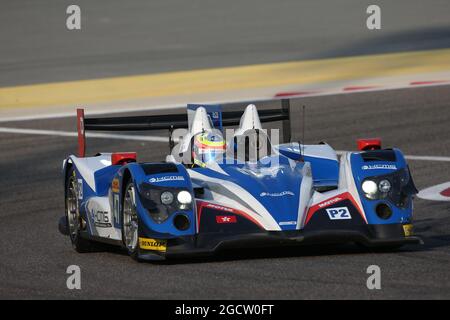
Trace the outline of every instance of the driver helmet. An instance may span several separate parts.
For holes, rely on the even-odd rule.
[[[217,133],[209,132],[198,133],[194,138],[192,152],[194,164],[205,167],[208,162],[215,161],[224,155],[225,151],[226,144],[221,134]]]

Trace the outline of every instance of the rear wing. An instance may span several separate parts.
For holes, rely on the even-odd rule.
[[[187,114],[158,115],[146,116],[138,116],[85,118],[84,109],[77,109],[78,152],[79,157],[85,157],[86,147],[86,131],[137,131],[168,130],[171,137],[172,130],[180,128],[188,128],[188,118]],[[285,142],[289,142],[291,138],[291,127],[290,122],[291,116],[289,99],[281,99],[281,108],[273,109],[258,110],[261,123],[282,121],[283,138]],[[242,115],[242,111],[226,111],[222,113],[222,126],[232,126],[239,125],[240,119]]]

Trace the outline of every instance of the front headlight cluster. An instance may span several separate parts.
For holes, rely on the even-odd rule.
[[[378,176],[369,177],[362,181],[361,188],[363,193],[367,199],[373,200],[386,199],[398,207],[404,208],[409,204],[412,196],[418,192],[415,186],[408,167],[406,167],[389,174]]]
[[[373,180],[368,179],[362,182],[362,189],[364,193],[367,198],[373,200],[385,198],[391,190],[392,186],[390,181],[386,179],[381,180],[377,184],[377,182]]]
[[[186,190],[181,190],[173,188],[155,188],[155,186],[151,186],[146,184],[142,184],[141,187],[140,197],[143,205],[147,210],[154,221],[158,223],[162,223],[167,220],[172,213],[181,210],[190,210],[192,207],[193,198],[190,192]]]
[[[191,193],[185,190],[183,190],[178,192],[176,198],[178,203],[177,204],[179,208],[179,209],[184,210],[188,209],[190,206],[192,202],[192,198]],[[165,191],[163,192],[162,192],[160,197],[161,203],[168,206],[173,204],[175,198],[174,194],[170,191]]]

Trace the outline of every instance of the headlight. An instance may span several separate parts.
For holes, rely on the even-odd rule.
[[[389,201],[389,204],[395,205],[396,207],[405,208],[411,205],[412,196],[418,192],[411,177],[408,166],[388,174],[364,178],[360,186],[364,197],[370,200],[379,200],[384,199]]]
[[[380,181],[378,187],[380,191],[380,192],[384,193],[388,193],[391,189],[391,184],[389,180],[388,180],[385,179]]]
[[[166,191],[162,193],[160,199],[161,199],[161,203],[165,205],[169,205],[173,203],[174,197],[173,193],[169,192],[170,191]]]
[[[192,201],[192,197],[190,193],[191,192],[185,191],[183,190],[178,193],[177,198],[178,202],[183,205],[190,204]]]
[[[374,181],[370,180],[367,180],[362,183],[362,189],[363,191],[369,199],[373,199],[375,198],[378,191],[378,187],[376,183]]]

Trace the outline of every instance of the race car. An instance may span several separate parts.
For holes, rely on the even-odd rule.
[[[65,214],[58,222],[61,234],[68,235],[73,246],[79,252],[91,251],[97,242],[121,246],[136,260],[160,260],[189,255],[209,255],[223,249],[290,246],[307,244],[338,243],[350,242],[373,248],[396,248],[404,245],[421,243],[421,239],[413,234],[413,197],[417,192],[409,168],[401,151],[397,149],[381,149],[381,139],[358,139],[358,151],[339,154],[326,143],[308,144],[291,141],[291,111],[290,100],[282,99],[280,108],[258,110],[252,103],[242,112],[222,110],[220,105],[188,105],[187,114],[91,118],[85,117],[83,108],[77,110],[79,154],[69,156],[63,163]],[[97,153],[93,156],[85,156],[85,131],[145,131],[169,129],[169,142],[172,152],[159,162],[137,162],[137,153],[129,152]],[[278,141],[261,126],[268,122],[281,122],[283,142]]]

